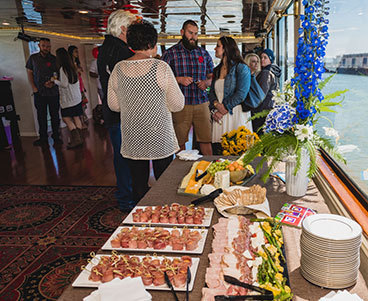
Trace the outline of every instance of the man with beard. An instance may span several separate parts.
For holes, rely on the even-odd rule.
[[[60,119],[59,114],[59,110],[60,106],[59,101],[59,91],[57,86],[50,80],[57,71],[56,62],[56,57],[50,53],[51,45],[49,38],[41,38],[39,44],[40,52],[31,55],[26,64],[27,73],[29,82],[31,85],[34,97],[34,102],[37,112],[37,118],[39,126],[39,139],[33,142],[33,145],[38,146],[48,145],[47,106],[51,117],[52,133],[54,144],[62,144],[59,134]]]
[[[213,68],[213,62],[208,52],[204,49],[198,46],[198,25],[192,20],[188,20],[184,22],[181,31],[182,39],[175,45],[167,50],[162,57],[171,67],[182,91],[185,97],[185,106],[183,110],[179,112],[173,113],[173,121],[176,134],[179,144],[181,150],[185,149],[185,144],[188,140],[189,131],[192,125],[196,136],[196,140],[199,144],[202,155],[212,155],[211,138],[212,140],[211,131],[210,113],[208,105],[208,98],[206,90],[211,83]]]
[[[109,77],[116,64],[122,60],[128,59],[135,54],[128,48],[126,35],[128,26],[137,19],[134,14],[121,9],[112,13],[108,19],[107,32],[103,44],[99,49],[97,61],[98,72],[103,92],[102,105],[104,124],[107,127],[113,148],[114,157],[113,158],[115,172],[117,183],[117,191],[115,194],[118,203],[119,209],[125,212],[129,212],[136,204],[133,200],[131,175],[127,159],[123,158],[121,154],[121,138],[120,113],[111,111],[108,106],[107,99],[107,93]]]

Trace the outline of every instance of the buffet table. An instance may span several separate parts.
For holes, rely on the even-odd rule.
[[[140,202],[139,205],[144,206],[151,206],[169,204],[176,202],[187,205],[197,197],[178,195],[177,189],[182,179],[189,171],[193,162],[175,159],[161,177]],[[284,226],[283,228],[286,254],[291,288],[294,295],[294,300],[317,300],[328,293],[329,289],[323,289],[307,282],[300,274],[300,252],[299,243],[301,231],[300,229]],[[285,184],[277,178],[271,177],[266,184],[262,183],[258,175],[247,184],[247,187],[257,183],[267,188],[267,197],[269,201],[272,217],[278,212],[284,203],[289,202],[299,205],[308,207],[315,210],[319,213],[329,213],[328,208],[319,192],[313,182],[310,182],[307,193],[303,198],[295,198],[288,196],[285,192]],[[193,290],[190,294],[190,300],[199,301],[202,295],[201,290],[205,285],[205,275],[208,264],[208,255],[211,251],[212,231],[210,228],[203,254],[199,256],[200,260],[200,264],[197,272]],[[64,292],[59,299],[67,301],[81,300],[95,289],[78,288],[74,288],[70,285]],[[364,300],[368,300],[368,289],[363,278],[360,274],[357,284],[348,290],[352,293],[356,293]],[[149,290],[153,300],[172,300],[172,296],[170,291],[159,291]],[[211,225],[217,223],[220,214],[215,210]],[[185,293],[178,292],[179,300],[185,300]],[[211,202],[206,202],[201,206],[208,207],[214,207]],[[213,156],[202,158],[209,161],[218,158]],[[258,160],[251,165],[255,166]]]

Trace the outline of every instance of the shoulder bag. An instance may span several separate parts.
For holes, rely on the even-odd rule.
[[[250,88],[248,94],[244,100],[241,104],[242,108],[242,111],[245,112],[250,111],[256,108],[262,103],[266,96],[264,92],[258,83],[255,76],[251,74],[251,81]]]

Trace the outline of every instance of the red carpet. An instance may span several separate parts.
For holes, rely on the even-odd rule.
[[[4,301],[17,300],[56,300],[80,272],[80,266],[86,263],[86,259],[91,251],[97,251],[124,218],[124,214],[119,211],[114,196],[115,187],[79,186],[18,186],[2,185],[0,189],[0,300]]]

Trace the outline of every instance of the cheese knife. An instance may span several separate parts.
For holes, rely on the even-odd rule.
[[[211,193],[207,195],[197,199],[190,203],[196,206],[201,203],[207,201],[212,200],[219,196],[223,191],[220,187],[219,189],[217,189]]]

